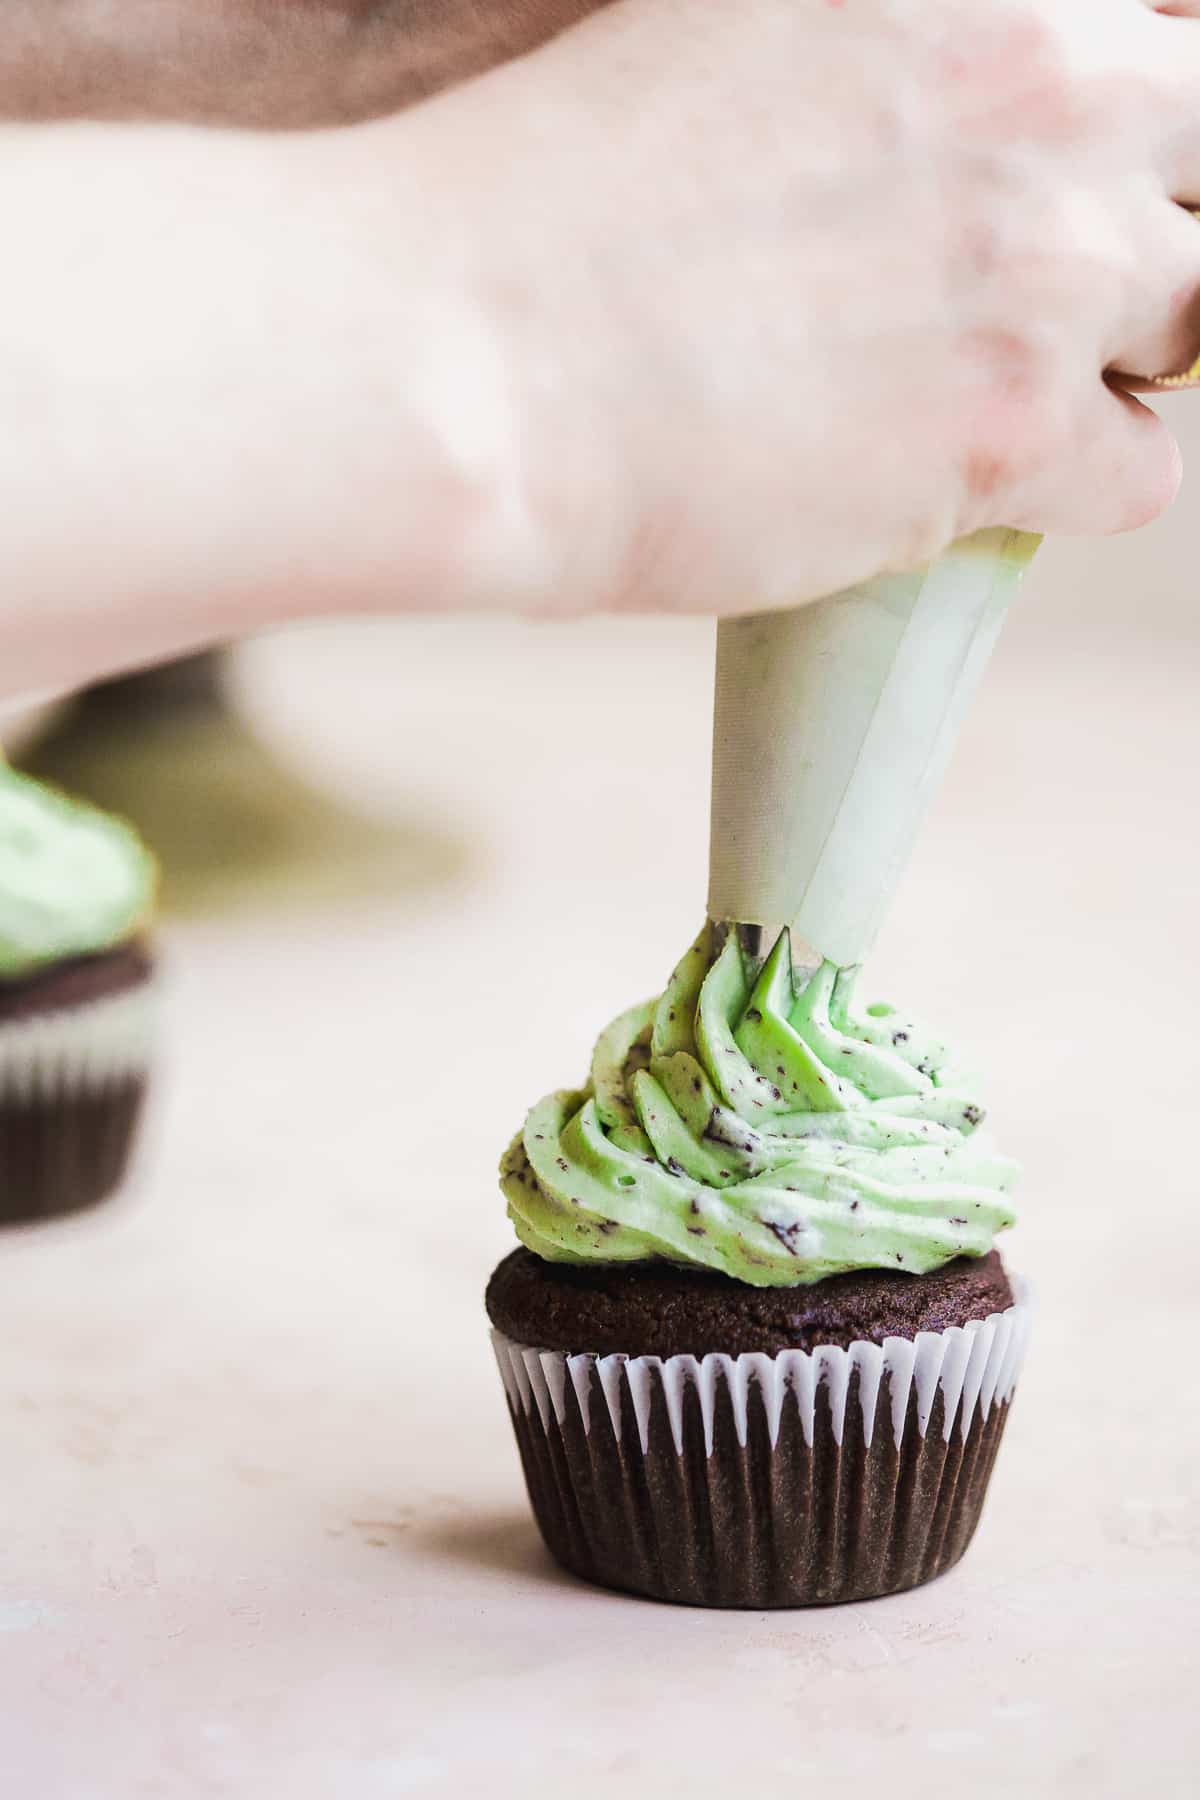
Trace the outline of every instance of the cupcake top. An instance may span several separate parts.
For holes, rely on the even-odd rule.
[[[994,1151],[979,1131],[984,1111],[941,1045],[886,1005],[855,1006],[858,969],[794,969],[786,931],[761,965],[747,957],[732,931],[722,941],[708,924],[678,965],[661,997],[622,1014],[598,1039],[586,1089],[552,1094],[535,1106],[501,1163],[501,1185],[519,1238],[547,1261],[583,1264],[663,1260],[710,1269],[756,1287],[797,1286],[855,1270],[879,1268],[926,1274],[959,1255],[982,1256],[1014,1218],[1007,1197],[1018,1167]]]
[[[4,766],[0,766],[0,980],[19,978],[60,960],[100,952],[131,939],[148,922],[153,908],[156,879],[155,861],[129,825]]]

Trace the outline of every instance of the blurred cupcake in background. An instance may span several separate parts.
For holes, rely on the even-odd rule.
[[[70,1213],[102,1200],[118,1187],[127,1169],[146,1090],[154,1023],[154,960],[148,938],[154,907],[157,875],[154,859],[129,825],[5,766],[0,766],[0,1225]]]

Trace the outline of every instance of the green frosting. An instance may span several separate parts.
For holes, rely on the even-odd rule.
[[[112,817],[69,798],[5,766],[0,766],[0,979],[19,977],[64,958],[103,951],[133,936],[148,919],[153,907],[156,877],[155,862],[131,827]]]
[[[754,1286],[793,1286],[864,1267],[926,1273],[959,1254],[984,1255],[1013,1217],[1007,1198],[1017,1165],[993,1152],[976,1131],[984,1114],[938,1044],[884,1004],[855,1010],[856,969],[794,970],[786,932],[761,965],[748,958],[731,932],[718,952],[709,925],[677,966],[662,997],[623,1014],[599,1037],[586,1090],[554,1093],[535,1106],[501,1162],[501,1185],[519,1237],[548,1261],[613,1263],[663,1259],[718,1271]]]

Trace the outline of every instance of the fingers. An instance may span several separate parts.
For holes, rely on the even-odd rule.
[[[1163,170],[1171,195],[1182,202],[1200,202],[1200,0],[1177,0],[1176,4],[1151,9],[1159,16],[1148,22],[1153,61],[1157,72],[1158,118],[1163,140]]]
[[[1158,378],[1181,375],[1192,369],[1200,355],[1200,221],[1185,208],[1158,200],[1153,202],[1139,249],[1144,278],[1136,284],[1134,317],[1128,321],[1109,359],[1109,370],[1121,377],[1121,385],[1152,384]]]
[[[1166,512],[1178,492],[1182,469],[1179,447],[1169,428],[1151,410],[1129,394],[1101,386],[1092,405],[1084,410],[1074,455],[1058,456],[1024,495],[1019,495],[1007,521],[1018,528],[1051,533],[1074,534],[1115,533],[1139,528]]]

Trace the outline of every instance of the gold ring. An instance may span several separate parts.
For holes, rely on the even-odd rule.
[[[1182,374],[1151,377],[1147,378],[1147,385],[1154,391],[1184,390],[1200,386],[1200,357],[1195,364],[1187,371]]]

